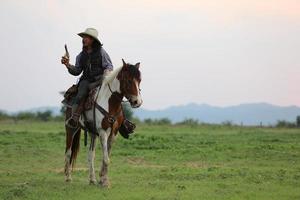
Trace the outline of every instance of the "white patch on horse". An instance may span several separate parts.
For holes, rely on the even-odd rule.
[[[68,149],[65,154],[65,181],[67,181],[67,182],[72,180],[71,175],[71,166],[70,162],[71,156],[71,149]]]
[[[139,85],[137,80],[134,80],[135,85],[137,92],[138,90],[138,95],[131,95],[130,100],[131,98],[131,102],[134,104],[132,106],[135,108],[137,108],[141,106],[143,102],[142,99],[139,88]]]
[[[110,133],[111,135],[111,128],[106,129],[108,130],[103,130],[102,128],[99,134],[101,143],[102,144],[103,158],[104,163],[107,165],[109,164],[109,160],[108,147],[108,141],[107,143]]]
[[[124,67],[120,67],[118,68],[113,71],[110,72],[112,73],[110,73],[104,78],[103,83],[104,84],[111,83],[117,76],[122,69]]]
[[[89,173],[89,178],[90,184],[96,184],[97,181],[96,180],[94,165],[95,153],[96,140],[94,140],[91,144],[89,149],[88,156]]]

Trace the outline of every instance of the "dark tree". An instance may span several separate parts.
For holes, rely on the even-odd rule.
[[[37,112],[37,117],[36,115],[37,119],[44,121],[47,121],[51,118],[52,114],[52,113],[49,109],[48,111],[42,112]]]
[[[297,115],[296,122],[297,127],[300,127],[300,114],[298,117]]]
[[[5,111],[0,110],[0,120],[7,119],[10,117]]]
[[[60,111],[61,115],[64,116],[66,111],[66,106],[62,104]]]
[[[35,113],[29,112],[19,112],[19,113],[15,115],[15,118],[18,120],[32,120],[36,118],[36,117]]]

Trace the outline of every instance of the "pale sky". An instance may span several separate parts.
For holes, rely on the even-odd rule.
[[[285,106],[290,105],[300,105],[300,0],[188,0],[182,1],[160,0],[87,0],[83,1],[65,0],[1,0],[0,15],[1,36],[0,56],[1,54],[0,108],[9,111],[22,110],[42,106],[59,106],[62,98],[58,93],[76,82],[77,78],[68,74],[64,66],[60,64],[60,58],[64,53],[64,44],[68,43],[72,64],[81,49],[81,38],[76,34],[88,27],[93,27],[99,30],[100,40],[104,43],[104,47],[111,57],[115,68],[121,66],[121,58],[132,63],[141,62],[142,80],[141,88],[144,102],[143,109],[159,109],[174,105],[186,104],[192,102],[223,106],[245,103],[264,102]]]

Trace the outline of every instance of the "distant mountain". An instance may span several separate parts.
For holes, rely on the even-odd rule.
[[[260,103],[242,104],[234,106],[222,107],[213,106],[206,104],[200,104],[190,103],[190,104],[179,106],[172,106],[168,108],[159,110],[149,110],[141,108],[137,109],[133,109],[135,116],[142,120],[149,118],[155,119],[164,118],[169,118],[172,122],[176,123],[188,118],[198,119],[200,122],[213,123],[221,123],[225,121],[231,121],[232,123],[239,124],[243,123],[245,125],[258,125],[262,122],[263,125],[275,124],[279,120],[284,120],[294,122],[299,114],[300,116],[300,107],[294,106],[285,106],[287,107],[278,106],[266,103]],[[60,107],[52,106],[48,107],[41,107],[25,110],[23,111],[34,112],[42,112],[47,110],[51,111],[53,115],[60,115]]]
[[[236,124],[253,125],[257,125],[261,123],[261,121],[263,125],[275,124],[278,120],[295,121],[297,115],[300,115],[300,107],[294,106],[289,106],[285,107],[272,105],[267,103],[261,103],[243,104],[234,106],[222,107],[213,106],[206,104],[198,104],[192,103],[187,105],[177,106],[173,106],[165,109],[159,110],[148,110],[140,108],[141,109],[134,110],[134,115],[140,119],[143,120],[147,118],[169,118],[173,122],[178,122],[188,118],[196,119],[202,122],[211,123],[221,123],[225,121],[230,121]]]

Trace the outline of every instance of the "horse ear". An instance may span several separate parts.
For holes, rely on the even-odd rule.
[[[140,65],[140,62],[139,62],[134,65],[139,69]]]
[[[127,65],[123,58],[122,57],[123,66],[126,66]]]

